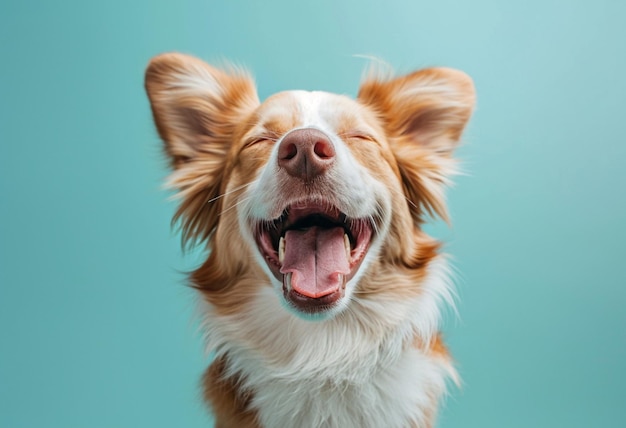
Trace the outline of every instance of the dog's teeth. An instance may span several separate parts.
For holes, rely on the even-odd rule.
[[[286,291],[290,291],[292,288],[291,282],[292,280],[292,272],[287,272],[283,277],[283,286]]]
[[[280,263],[284,263],[283,262],[285,255],[285,241],[283,237],[281,237],[279,242],[278,251],[278,258]]]
[[[344,234],[343,239],[344,237],[344,245],[346,253],[348,260],[350,259],[351,255],[351,247],[349,238],[347,234]]]

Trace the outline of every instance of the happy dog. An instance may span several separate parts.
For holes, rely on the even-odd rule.
[[[190,275],[190,283],[199,291],[208,346],[216,357],[204,376],[204,395],[214,411],[217,427],[433,427],[439,399],[455,372],[438,332],[441,307],[451,300],[446,261],[439,253],[440,244],[419,228],[428,213],[447,218],[443,190],[455,166],[451,156],[474,107],[474,91],[471,79],[462,72],[444,68],[429,68],[396,78],[369,77],[363,82],[356,99],[323,92],[290,91],[279,93],[260,103],[252,79],[239,69],[220,70],[185,54],[165,54],[152,59],[146,73],[146,85],[156,125],[174,172],[167,183],[179,193],[180,205],[176,214],[186,241],[205,242],[209,251],[205,263]]]

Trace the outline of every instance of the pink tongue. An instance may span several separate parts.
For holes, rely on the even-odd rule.
[[[345,275],[350,272],[349,263],[344,244],[344,229],[339,227],[330,229],[312,227],[305,230],[293,230],[287,231],[284,238],[285,254],[280,272],[286,275],[284,280],[288,279],[287,273],[292,273],[290,286],[297,292],[308,297],[315,298],[322,297],[337,291],[343,284]]]

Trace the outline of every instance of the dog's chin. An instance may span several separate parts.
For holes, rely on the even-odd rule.
[[[278,296],[282,301],[287,310],[302,319],[313,321],[321,321],[331,319],[342,311],[347,306],[344,304],[345,296],[345,289],[336,293],[336,295],[319,298],[310,298],[293,291],[287,291],[283,286],[282,293],[282,297]]]
[[[289,308],[301,317],[308,319],[326,319],[335,315],[345,307],[347,284],[358,272],[372,242],[375,226],[370,219],[351,219],[334,206],[328,206],[317,203],[299,203],[290,205],[283,210],[282,215],[273,220],[256,222],[253,226],[257,247],[272,274],[282,285],[282,297]]]

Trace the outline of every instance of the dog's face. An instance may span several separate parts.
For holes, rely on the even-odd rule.
[[[442,190],[453,168],[451,154],[470,115],[474,100],[473,83],[464,73],[448,69],[426,69],[394,80],[370,79],[362,85],[357,100],[324,92],[289,91],[277,94],[260,103],[251,79],[237,70],[222,72],[192,57],[168,53],[154,59],[147,70],[146,85],[158,129],[175,171],[169,184],[180,191],[182,202],[176,217],[181,219],[185,239],[208,240],[211,253],[208,262],[191,277],[194,284],[208,293],[212,302],[227,312],[253,298],[259,287],[273,287],[285,306],[300,316],[326,318],[343,311],[354,298],[394,290],[394,284],[371,279],[370,272],[391,281],[390,271],[425,265],[437,246],[424,237],[419,228],[424,212],[446,216]]]
[[[242,195],[239,217],[240,230],[245,231],[248,244],[254,247],[257,261],[274,280],[274,285],[289,307],[306,314],[332,314],[344,307],[354,290],[360,275],[380,250],[381,239],[386,236],[392,214],[392,200],[402,195],[399,175],[391,153],[374,115],[355,101],[341,96],[320,92],[295,91],[278,94],[261,105],[253,125],[246,133],[244,139],[263,146],[261,157],[267,160],[250,178],[252,183]],[[251,156],[243,149],[240,156]]]

